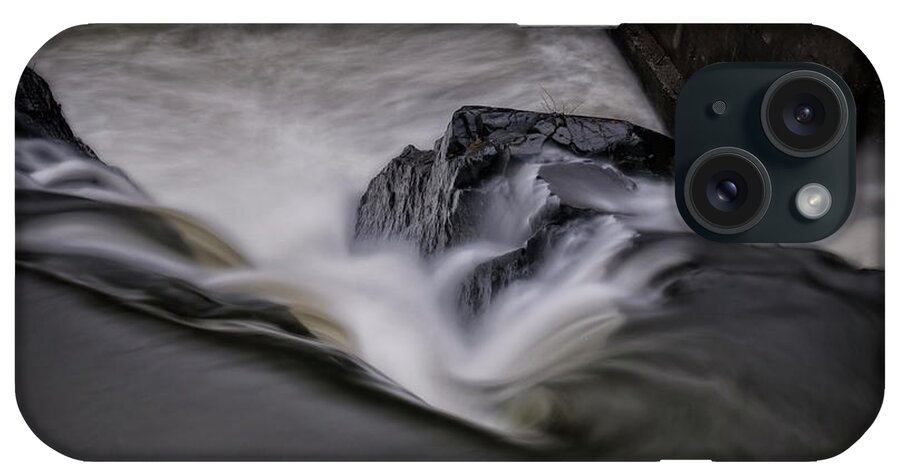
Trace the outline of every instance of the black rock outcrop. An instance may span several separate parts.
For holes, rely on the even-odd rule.
[[[620,120],[561,115],[485,107],[469,106],[455,112],[445,135],[435,143],[434,150],[423,151],[409,145],[371,181],[360,202],[355,230],[357,238],[372,240],[401,238],[415,243],[424,255],[430,255],[474,238],[477,233],[475,225],[485,193],[484,184],[503,173],[510,161],[525,160],[540,153],[547,144],[554,144],[580,157],[608,160],[626,173],[668,176],[672,173],[672,141],[668,137]]]
[[[79,138],[75,135],[64,117],[59,103],[55,99],[47,82],[31,68],[25,68],[18,84],[15,100],[15,115],[16,119],[15,132],[16,138],[46,138],[69,146],[85,157],[100,160],[95,152]]]
[[[402,240],[413,244],[427,257],[479,238],[479,226],[493,182],[515,164],[530,162],[548,148],[554,148],[583,159],[613,163],[620,171],[633,175],[670,176],[672,172],[673,144],[668,137],[621,120],[606,119],[476,106],[466,106],[454,113],[444,136],[435,143],[433,150],[423,151],[409,145],[371,181],[360,202],[355,230],[357,239],[363,241]],[[479,265],[460,291],[460,302],[464,316],[475,315],[495,292],[515,280],[531,275],[548,244],[552,244],[560,227],[596,215],[595,211],[559,203],[555,209],[543,213],[532,225],[532,235],[522,247]]]

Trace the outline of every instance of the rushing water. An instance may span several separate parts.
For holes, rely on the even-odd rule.
[[[110,164],[123,168],[160,203],[195,214],[227,235],[261,266],[306,263],[305,248],[315,255],[344,245],[352,210],[369,180],[408,143],[428,149],[445,128],[451,113],[465,104],[485,104],[540,111],[544,89],[560,103],[581,103],[579,114],[623,118],[659,131],[660,124],[629,69],[604,32],[588,29],[543,31],[512,26],[427,27],[309,27],[280,28],[192,27],[92,27],[65,33],[44,47],[31,63],[49,79],[76,132]]]
[[[610,182],[594,189],[561,169],[553,180],[552,165],[579,160],[551,150],[498,182],[485,217],[483,240],[452,250],[430,263],[403,246],[355,252],[351,242],[356,205],[368,181],[408,142],[428,149],[454,110],[467,103],[539,110],[550,95],[556,107],[586,115],[620,118],[660,131],[661,126],[629,69],[602,30],[470,26],[464,27],[127,27],[97,26],[70,30],[48,43],[31,62],[49,81],[73,128],[104,161],[123,170],[146,194],[114,171],[41,141],[17,142],[17,188],[37,194],[34,203],[78,203],[78,212],[53,215],[37,205],[17,232],[18,251],[64,257],[58,273],[121,300],[133,300],[171,320],[203,328],[279,336],[349,358],[398,394],[521,441],[547,441],[561,427],[598,426],[588,437],[607,445],[606,437],[643,419],[616,391],[595,397],[605,381],[584,377],[606,357],[639,374],[647,369],[614,359],[646,349],[632,341],[606,347],[607,340],[629,316],[656,315],[652,305],[663,290],[657,273],[685,265],[700,251],[696,241],[679,237],[685,229],[674,208],[671,185],[664,180],[625,178],[610,165],[593,178]],[[556,195],[604,213],[568,232],[537,277],[514,285],[493,302],[474,333],[459,328],[452,292],[477,263],[521,245],[530,232],[529,223]],[[274,317],[229,320],[226,325],[177,317],[187,309],[165,303],[178,295],[140,287],[155,276],[213,295],[224,307],[241,310],[261,300],[283,306],[318,339],[287,332]],[[134,218],[144,212],[163,219],[185,236],[191,253],[148,233],[147,223]],[[644,246],[623,261],[621,256],[640,234],[673,236],[664,247]],[[622,411],[618,424],[602,425],[600,413],[578,423],[591,408]],[[712,414],[731,415],[743,402],[734,396],[734,403],[709,403]],[[760,419],[776,426],[780,409],[761,406]],[[643,451],[672,446],[662,431]],[[91,271],[78,256],[109,264],[105,271]],[[536,179],[541,166],[550,171],[546,181]],[[702,378],[683,377],[692,386],[702,385]],[[642,342],[666,342],[673,334]],[[746,363],[763,371],[768,363]],[[704,334],[685,331],[685,340]],[[652,399],[634,407],[652,408]]]
[[[530,402],[521,410],[523,395],[596,359],[596,351],[622,320],[617,304],[639,292],[646,303],[654,301],[647,284],[657,270],[671,266],[686,256],[673,247],[654,254],[653,264],[644,271],[605,276],[611,260],[633,241],[640,223],[665,223],[648,217],[675,214],[672,205],[657,207],[672,192],[667,183],[644,179],[640,184],[619,174],[611,165],[601,168],[618,182],[594,190],[578,189],[578,181],[566,176],[553,181],[573,194],[567,199],[593,202],[609,213],[576,225],[555,248],[548,265],[535,278],[513,286],[488,309],[474,336],[460,328],[455,297],[461,281],[478,263],[522,245],[528,237],[529,221],[557,199],[537,173],[541,164],[579,163],[579,158],[542,155],[496,185],[495,209],[485,213],[485,238],[452,251],[433,263],[426,263],[412,250],[388,248],[362,254],[349,249],[307,260],[304,267],[292,270],[259,268],[197,220],[173,209],[158,206],[116,170],[76,155],[61,146],[39,139],[17,142],[17,186],[27,197],[19,210],[22,220],[17,237],[18,247],[39,269],[105,293],[122,302],[135,303],[168,319],[211,330],[269,334],[314,346],[316,341],[289,334],[258,317],[226,321],[197,319],[191,303],[165,288],[182,283],[221,298],[223,307],[241,310],[247,295],[286,307],[317,339],[380,374],[434,407],[504,433],[526,437],[553,417],[537,407],[550,404]],[[178,231],[188,246],[160,231],[166,228],[147,225],[155,218]]]
[[[662,127],[627,66],[603,31],[586,29],[550,30],[514,27],[308,27],[298,28],[174,27],[107,27],[78,28],[53,39],[31,63],[48,78],[74,129],[109,164],[122,168],[161,205],[192,214],[213,228],[253,263],[253,270],[189,276],[207,287],[252,291],[269,299],[299,307],[310,293],[341,329],[325,331],[314,323],[304,322],[320,336],[340,334],[335,340],[432,405],[492,426],[502,426],[492,402],[464,382],[497,380],[508,374],[512,365],[561,323],[548,314],[577,317],[577,294],[590,295],[592,290],[572,288],[557,299],[548,299],[511,335],[499,330],[518,309],[499,309],[492,323],[509,343],[498,343],[485,333],[481,350],[473,354],[458,332],[448,292],[480,260],[519,245],[527,238],[528,216],[546,201],[549,191],[534,183],[537,166],[522,171],[508,203],[490,241],[461,250],[435,269],[427,268],[414,253],[393,250],[366,256],[348,254],[357,199],[368,182],[406,143],[429,147],[459,105],[485,103],[539,111],[547,103],[581,114],[619,117],[657,130]],[[613,227],[610,246],[595,251],[601,261],[630,235]],[[106,254],[127,238],[91,236]],[[605,298],[593,304],[603,310],[598,320],[614,319],[615,313]],[[533,379],[541,372],[531,368],[519,379]],[[547,293],[536,285],[531,293],[537,298]],[[54,229],[53,242],[63,235]],[[19,238],[34,244],[31,235]]]

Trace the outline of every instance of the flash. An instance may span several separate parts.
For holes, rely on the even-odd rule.
[[[795,199],[795,205],[799,213],[804,217],[808,219],[815,220],[824,216],[830,209],[832,202],[832,198],[828,189],[823,185],[816,183],[811,183],[802,187],[797,193]]]

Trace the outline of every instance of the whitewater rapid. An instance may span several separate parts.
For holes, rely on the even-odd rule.
[[[305,261],[305,267],[287,272],[259,267],[198,219],[156,204],[119,172],[45,140],[17,141],[17,183],[18,189],[53,196],[59,209],[46,206],[21,225],[16,239],[18,251],[82,265],[65,267],[61,277],[104,291],[124,303],[145,292],[146,280],[120,281],[83,263],[94,261],[159,277],[161,287],[173,281],[186,282],[204,294],[249,296],[286,307],[316,339],[290,336],[308,344],[320,341],[386,378],[397,392],[407,392],[433,408],[511,436],[537,438],[553,416],[545,409],[554,398],[541,387],[595,359],[607,336],[622,322],[616,304],[639,292],[646,303],[652,302],[646,281],[682,257],[670,249],[641,272],[605,276],[610,260],[629,245],[639,231],[617,215],[636,217],[660,212],[651,196],[672,193],[665,181],[629,181],[629,188],[600,187],[581,198],[624,207],[594,219],[566,237],[536,278],[516,284],[489,307],[476,330],[461,327],[454,292],[476,265],[522,244],[529,238],[529,221],[557,199],[538,175],[540,164],[579,162],[577,157],[554,154],[539,157],[497,185],[499,207],[485,217],[505,217],[487,226],[486,238],[452,251],[438,261],[426,262],[416,251],[393,246],[361,252],[348,245],[340,252]],[[184,250],[132,219],[125,209],[143,212],[178,231]],[[251,319],[236,321],[242,332],[259,332],[262,324]],[[143,302],[148,308],[166,311],[165,293]],[[86,201],[92,205],[76,213],[62,203]],[[623,201],[623,191],[636,195]]]

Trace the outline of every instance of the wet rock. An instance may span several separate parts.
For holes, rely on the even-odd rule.
[[[27,67],[23,72],[17,87],[15,102],[15,115],[16,119],[15,134],[16,138],[45,138],[66,144],[85,157],[100,160],[92,149],[74,134],[64,117],[59,103],[55,99],[47,82],[31,68]]]
[[[532,277],[542,264],[547,252],[551,248],[573,228],[586,223],[599,212],[562,205],[542,220],[541,227],[522,247],[481,263],[474,270],[461,284],[458,297],[459,309],[464,324],[469,323],[483,311],[497,293],[515,281]]]
[[[550,148],[588,161],[612,165],[627,174],[669,177],[672,173],[673,145],[671,139],[663,135],[620,120],[543,113],[468,105],[454,113],[444,136],[435,143],[434,151],[423,151],[409,145],[371,181],[359,204],[355,233],[360,242],[399,240],[414,244],[426,258],[480,237],[480,226],[491,190],[510,168],[534,161]],[[460,290],[460,305],[464,316],[476,315],[496,292],[515,280],[530,276],[539,265],[544,250],[555,238],[564,224],[591,216],[596,212],[557,203],[546,212],[532,221],[532,236],[518,249],[479,265]]]
[[[672,142],[668,137],[620,120],[540,113],[488,107],[470,106],[456,111],[443,138],[437,141],[434,151],[423,151],[409,145],[371,181],[360,201],[355,230],[358,240],[402,239],[414,243],[426,257],[477,237],[476,225],[488,182],[504,173],[509,163],[527,161],[551,144],[584,158],[609,161],[626,173],[668,176],[672,173]]]

